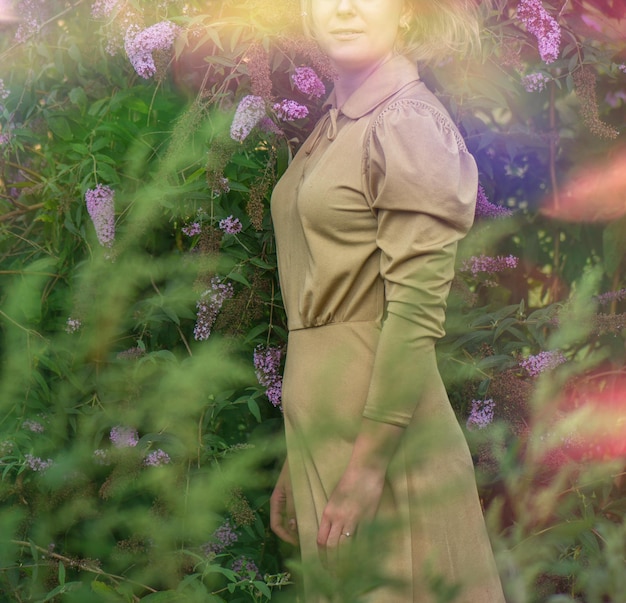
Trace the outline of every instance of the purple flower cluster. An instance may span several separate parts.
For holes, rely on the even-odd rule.
[[[43,24],[42,11],[45,9],[43,5],[45,0],[39,0],[39,7],[36,6],[35,0],[19,0],[16,9],[16,13],[20,15],[20,23],[15,34],[15,40],[20,43],[27,41],[32,36],[39,32]]]
[[[67,318],[65,329],[66,332],[71,334],[77,332],[82,326],[82,321],[79,319],[71,316]]]
[[[93,18],[100,19],[109,17],[120,4],[120,0],[95,0],[91,7],[91,14]]]
[[[230,137],[240,142],[244,141],[253,129],[266,114],[265,102],[262,97],[253,95],[248,95],[242,98],[235,112],[230,129]]]
[[[545,89],[547,85],[551,80],[551,78],[540,72],[535,72],[522,77],[522,83],[527,92],[539,92]]]
[[[93,454],[95,462],[99,465],[107,466],[111,464],[111,462],[107,451],[103,449],[96,449]]]
[[[115,448],[123,448],[136,447],[139,441],[138,434],[136,428],[122,426],[119,425],[112,428],[110,432],[110,440]]]
[[[228,234],[236,234],[240,233],[242,229],[242,223],[238,218],[234,218],[232,215],[219,221],[219,228]]]
[[[128,29],[125,36],[124,46],[128,57],[138,75],[146,79],[148,79],[156,73],[156,67],[152,52],[159,50],[165,51],[171,48],[179,29],[175,24],[169,21],[162,21],[142,30],[136,25],[131,25]]]
[[[517,257],[511,255],[507,256],[498,256],[494,257],[483,255],[478,256],[473,256],[465,260],[462,264],[460,270],[466,272],[471,272],[474,277],[481,273],[493,274],[508,269],[516,268],[519,260]]]
[[[256,579],[260,579],[260,573],[258,567],[254,561],[245,556],[241,556],[234,560],[231,566],[231,569],[238,574],[243,577],[247,577],[252,573]]]
[[[205,555],[214,554],[216,555],[222,553],[226,548],[238,541],[238,535],[229,521],[227,520],[213,532],[209,541],[201,546],[201,548]]]
[[[43,433],[45,430],[44,426],[40,422],[28,419],[22,422],[22,428],[30,431],[36,433]]]
[[[282,388],[282,376],[280,370],[280,366],[282,354],[282,348],[269,346],[265,347],[258,345],[254,351],[254,362],[255,372],[258,382],[266,388],[266,394],[271,403],[278,408],[281,404]]]
[[[626,64],[621,64],[617,67],[623,72],[626,73]]]
[[[149,453],[144,460],[144,465],[149,466],[159,466],[169,464],[171,460],[170,456],[166,452],[161,449],[157,449]]]
[[[189,237],[192,237],[200,234],[202,230],[201,226],[199,222],[194,222],[187,225],[182,228],[182,232]]]
[[[11,134],[9,133],[0,132],[0,147],[7,145],[10,142],[11,138]]]
[[[0,100],[5,100],[10,94],[10,90],[7,89],[2,78],[0,78]]]
[[[98,184],[96,188],[87,190],[85,197],[88,212],[94,225],[98,239],[101,245],[105,247],[112,247],[115,237],[115,214],[114,199],[115,193],[110,187]]]
[[[561,29],[557,22],[545,9],[540,0],[520,0],[517,9],[517,14],[526,26],[527,30],[537,38],[539,52],[542,59],[545,63],[551,63],[558,59],[561,36]]]
[[[493,399],[487,399],[485,400],[472,400],[472,407],[466,425],[468,429],[483,429],[493,422],[495,405]]]
[[[207,290],[203,292],[196,305],[197,309],[196,323],[194,329],[194,338],[199,341],[208,339],[211,333],[211,330],[224,301],[231,298],[235,292],[231,283],[224,283],[217,277],[213,277]]]
[[[324,84],[313,69],[305,66],[306,67],[297,67],[291,77],[293,83],[299,91],[311,97],[318,98],[324,95],[326,91]]]
[[[543,351],[536,355],[531,355],[519,363],[520,367],[526,370],[531,377],[537,376],[543,372],[551,370],[568,361],[561,351],[555,350],[557,351]]]
[[[309,111],[307,107],[296,102],[296,101],[288,99],[284,99],[280,102],[274,104],[273,108],[280,120],[287,121],[292,121],[306,117],[308,115]]]
[[[116,358],[122,360],[134,360],[139,358],[145,355],[145,350],[139,346],[135,346],[122,351],[117,354]]]
[[[596,297],[597,302],[603,305],[609,303],[613,301],[621,301],[626,299],[626,287],[617,291],[607,292],[600,294]]]
[[[482,185],[478,185],[478,190],[475,214],[476,217],[495,218],[510,216],[513,212],[509,209],[499,205],[493,204],[489,201]]]
[[[42,458],[34,456],[31,454],[25,454],[25,462],[29,469],[33,471],[42,472],[46,470],[54,464],[52,459],[43,460]]]

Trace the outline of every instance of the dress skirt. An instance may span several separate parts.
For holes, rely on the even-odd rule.
[[[389,467],[383,498],[372,525],[359,526],[357,533],[342,544],[337,559],[322,559],[316,545],[316,535],[324,507],[347,465],[360,426],[381,326],[375,321],[354,321],[294,330],[290,331],[283,387],[283,401],[288,455],[301,549],[306,603],[334,602],[339,603],[437,603],[442,600],[463,603],[503,603],[503,597],[476,489],[473,465],[463,433],[451,408],[438,371],[433,367],[411,422]]]

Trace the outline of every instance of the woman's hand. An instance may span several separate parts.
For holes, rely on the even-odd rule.
[[[284,541],[294,545],[298,545],[297,525],[292,493],[291,481],[289,473],[288,462],[285,461],[270,499],[270,527],[275,534]]]
[[[378,509],[382,495],[388,466],[400,442],[404,429],[395,425],[375,421],[364,418],[354,445],[351,457],[347,467],[329,499],[323,512],[318,533],[317,542],[322,561],[330,567],[336,564],[339,547],[353,537],[362,523],[370,522],[374,517]]]
[[[322,560],[327,566],[332,567],[336,565],[340,546],[354,536],[359,526],[372,520],[376,513],[382,496],[385,479],[385,471],[378,469],[368,469],[348,467],[332,494],[323,512],[317,538],[317,542]]]

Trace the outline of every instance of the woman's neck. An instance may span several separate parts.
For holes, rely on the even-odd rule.
[[[392,57],[390,56],[370,65],[365,68],[359,69],[342,69],[341,66],[336,66],[338,76],[334,83],[335,97],[338,108],[341,108],[347,100],[368,78],[375,70]]]

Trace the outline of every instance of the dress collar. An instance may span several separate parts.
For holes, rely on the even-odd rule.
[[[351,119],[358,119],[369,113],[377,106],[395,93],[401,88],[410,83],[419,80],[419,73],[416,65],[403,55],[396,55],[379,66],[349,97],[339,111]],[[334,88],[324,105],[324,110],[336,109],[336,99]]]

